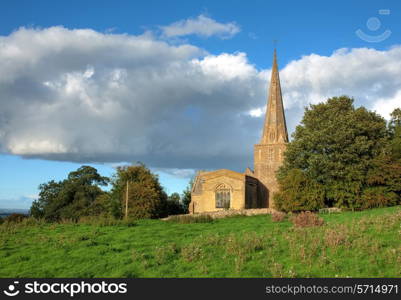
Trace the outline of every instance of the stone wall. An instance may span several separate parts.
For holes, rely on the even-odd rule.
[[[275,211],[274,209],[266,208],[258,208],[254,209],[232,209],[224,210],[209,212],[195,213],[194,215],[198,216],[201,215],[209,215],[214,219],[240,215],[245,216],[249,216],[265,214],[271,214]],[[168,217],[161,220],[167,220],[171,217],[170,216]]]

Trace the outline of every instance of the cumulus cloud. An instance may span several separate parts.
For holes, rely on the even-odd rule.
[[[389,111],[401,104],[398,100],[401,89],[401,47],[397,46],[387,51],[381,51],[366,48],[350,49],[339,49],[330,56],[322,56],[315,54],[305,56],[298,60],[290,62],[280,73],[287,101],[287,108],[304,106],[309,103],[317,103],[329,97],[345,94],[354,97],[357,105],[363,105],[371,109],[374,109],[388,119]],[[376,105],[381,102],[380,108]]]
[[[10,35],[0,38],[0,101],[2,109],[0,113],[0,148],[2,152],[31,157],[82,162],[103,162],[142,161],[153,167],[168,168],[209,168],[213,165],[221,167],[234,164],[243,157],[247,147],[238,145],[238,139],[252,140],[250,132],[256,121],[242,113],[259,104],[263,96],[264,79],[258,77],[258,71],[248,63],[245,53],[213,55],[189,44],[173,46],[147,35],[137,36],[98,33],[92,30],[69,30],[58,26],[40,30],[22,28]],[[222,124],[236,124],[234,129]]]
[[[232,22],[226,23],[220,23],[211,18],[201,14],[196,18],[191,18],[173,23],[167,26],[159,26],[165,37],[177,37],[191,35],[197,35],[205,37],[217,36],[224,39],[231,38],[240,31],[240,27],[236,23]]]
[[[241,171],[252,164],[252,148],[260,137],[266,101],[266,90],[271,70],[259,70],[249,62],[245,53],[224,53],[212,55],[191,44],[171,45],[148,34],[138,36],[100,33],[89,29],[71,30],[60,27],[44,29],[20,29],[8,36],[0,36],[0,152],[30,157],[87,163],[92,162],[116,163],[127,161],[141,161],[152,167],[183,177],[194,175],[192,169],[228,168]],[[328,56],[312,54],[286,64],[280,72],[289,131],[291,132],[302,116],[305,105],[322,101],[328,97],[345,94],[355,97],[357,105],[363,105],[387,116],[395,106],[400,106],[401,92],[401,46],[396,46],[386,51],[367,49],[341,49]]]

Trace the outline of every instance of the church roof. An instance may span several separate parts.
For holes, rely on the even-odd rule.
[[[218,169],[220,170],[216,170],[199,174],[203,177],[211,178],[215,177],[224,176],[232,177],[236,178],[241,179],[245,176],[243,175],[245,174],[234,171],[226,169]]]

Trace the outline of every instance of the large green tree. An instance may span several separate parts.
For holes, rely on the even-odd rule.
[[[77,220],[81,217],[93,214],[93,206],[97,198],[105,194],[105,192],[101,190],[100,186],[107,185],[109,179],[98,174],[95,168],[88,166],[83,166],[75,171],[69,173],[68,178],[62,181],[57,182],[53,180],[39,186],[39,198],[33,202],[29,213],[34,217],[43,218],[50,221],[56,221],[65,218]]]
[[[305,113],[300,125],[296,127],[292,141],[288,145],[282,167],[278,170],[277,177],[282,191],[275,196],[275,202],[279,209],[286,210],[313,210],[325,206],[334,206],[352,208],[364,208],[370,206],[381,206],[376,203],[365,204],[368,198],[372,200],[373,195],[380,195],[380,190],[376,188],[373,192],[371,188],[379,186],[372,178],[374,174],[379,169],[378,165],[385,166],[384,162],[380,163],[378,159],[385,153],[388,142],[388,133],[385,120],[377,114],[368,110],[363,107],[355,108],[351,98],[343,96],[331,98],[324,102],[306,108]],[[390,204],[396,203],[399,199],[393,195],[382,191],[383,203]],[[389,172],[388,165],[382,172]],[[293,203],[299,203],[295,208]]]
[[[139,165],[124,166],[118,167],[112,181],[112,185],[111,194],[113,199],[117,199],[121,204],[121,212],[124,216],[127,208],[128,218],[159,218],[167,215],[168,208],[167,205],[167,196],[159,182],[157,175],[153,174],[144,164],[137,164]]]

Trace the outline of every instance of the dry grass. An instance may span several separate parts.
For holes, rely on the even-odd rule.
[[[272,222],[281,222],[285,220],[287,215],[286,214],[286,213],[278,211],[276,211],[272,213],[271,218]]]
[[[317,215],[317,214],[307,211],[308,212],[302,212],[291,217],[291,220],[295,227],[308,227],[321,226],[324,224],[324,220]]]
[[[181,249],[181,256],[185,262],[190,262],[196,261],[202,258],[203,254],[202,248],[198,245],[194,244],[189,244]]]
[[[342,225],[339,225],[334,228],[327,228],[325,231],[324,235],[324,239],[326,246],[331,247],[336,247],[342,245],[348,244],[348,238],[349,234],[348,229],[346,226],[341,224]]]

